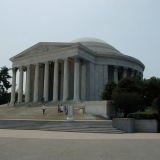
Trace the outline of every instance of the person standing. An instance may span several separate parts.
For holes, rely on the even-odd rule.
[[[66,116],[68,113],[68,106],[66,106]]]
[[[64,108],[61,104],[60,108],[60,112],[63,113],[64,112]]]
[[[65,105],[64,107],[64,112],[66,115],[66,109],[67,109]]]
[[[44,103],[42,107],[43,113],[44,115],[46,108],[46,107]]]

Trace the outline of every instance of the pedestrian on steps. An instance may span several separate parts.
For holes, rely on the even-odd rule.
[[[43,113],[44,115],[46,108],[46,107],[44,103],[42,107]]]

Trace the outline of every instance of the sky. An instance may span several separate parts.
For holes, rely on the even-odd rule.
[[[69,42],[75,39],[85,37],[92,37],[101,39],[113,46],[122,53],[138,59],[145,65],[145,69],[143,75],[144,78],[148,79],[153,76],[160,78],[160,0],[22,0],[1,0],[0,3],[0,67],[6,66],[11,69],[12,64],[9,59],[19,53],[39,42]]]

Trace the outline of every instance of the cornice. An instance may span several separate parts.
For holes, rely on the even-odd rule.
[[[144,64],[142,62],[135,58],[127,55],[122,54],[118,55],[120,54],[112,54],[106,53],[108,54],[98,54],[98,57],[114,58],[117,59],[125,60],[133,62],[139,64],[137,65],[141,65],[144,71],[145,67]]]

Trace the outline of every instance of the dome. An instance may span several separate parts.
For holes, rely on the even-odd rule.
[[[96,42],[108,44],[106,42],[100,39],[96,38],[89,37],[85,37],[83,38],[79,38],[72,41],[70,42]]]
[[[123,54],[120,52],[112,46],[104,41],[100,39],[91,37],[82,37],[84,38],[79,38],[72,41],[70,42],[74,43],[78,43],[76,42],[80,43],[86,47],[92,50],[97,53],[102,54],[100,53],[105,54],[109,53],[118,54]]]

